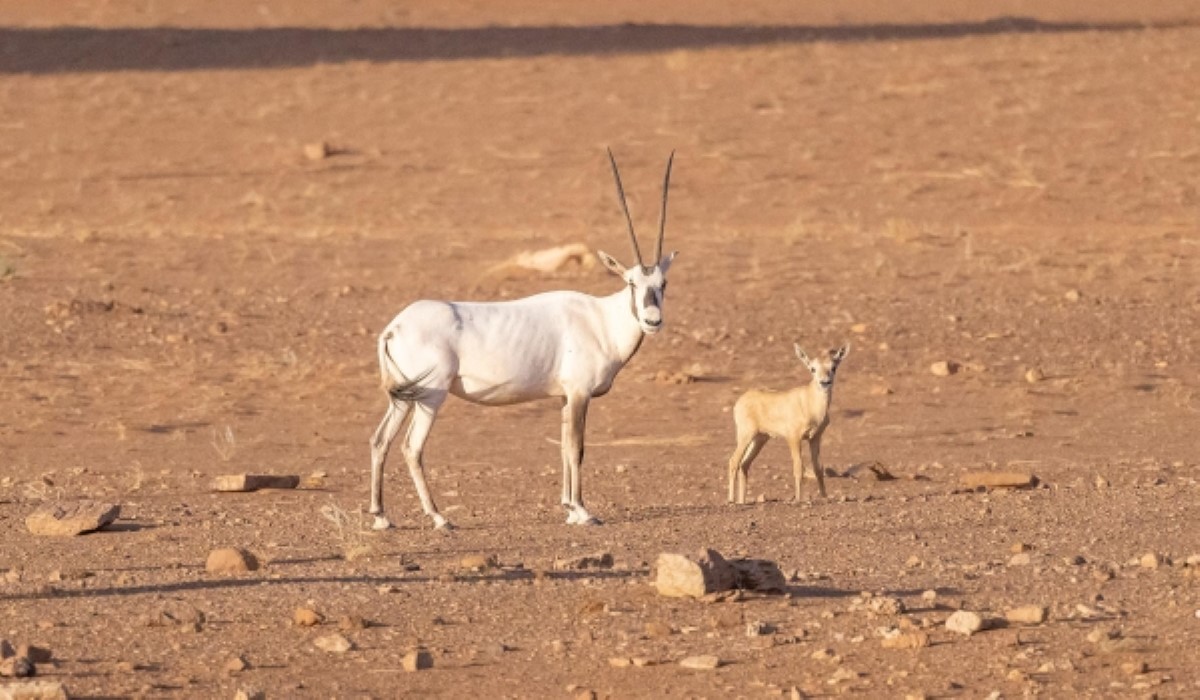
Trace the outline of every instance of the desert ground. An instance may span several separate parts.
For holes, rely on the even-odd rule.
[[[3,3],[0,19],[0,638],[52,650],[36,671],[77,697],[217,698],[568,697],[1186,698],[1200,695],[1200,542],[1200,421],[1200,13],[1192,2],[809,2],[347,2],[343,3],[115,0],[104,3]],[[385,493],[394,530],[368,530],[369,438],[383,414],[375,338],[398,311],[416,299],[503,300],[560,288],[609,295],[622,284],[589,258],[543,273],[504,265],[518,254],[577,242],[633,262],[604,150],[615,151],[644,247],[652,245],[665,157],[676,149],[665,248],[679,251],[664,309],[666,330],[649,339],[590,412],[583,492],[601,527],[567,526],[560,503],[559,401],[487,409],[451,399],[441,413],[425,456],[433,493],[458,530],[437,532],[421,511],[398,449],[389,464]],[[726,465],[734,441],[731,407],[742,391],[807,383],[791,344],[815,351],[852,343],[838,377],[823,453],[830,497],[792,503],[789,451],[773,440],[750,472],[751,506],[726,504]],[[787,593],[711,601],[659,597],[652,586],[658,554],[701,550],[775,561],[788,577]],[[121,504],[121,518],[103,531],[65,539],[31,535],[24,518],[41,505],[83,498]],[[1046,607],[1043,624],[1000,624],[966,637],[943,626],[960,607],[994,620],[1022,604]],[[213,476],[246,472],[304,476],[303,488],[223,495],[209,490]],[[1036,474],[1036,489],[965,489],[961,477],[984,470]],[[205,557],[217,547],[244,547],[262,566],[242,574],[208,573]],[[930,645],[906,650],[883,645],[892,629],[925,631]],[[604,552],[613,566],[557,571],[555,561]],[[695,671],[678,663],[694,654],[718,656],[719,668]],[[406,672],[401,657],[428,650],[434,667]],[[354,648],[334,654],[313,643],[340,633]],[[293,624],[298,607],[320,613],[321,625]]]

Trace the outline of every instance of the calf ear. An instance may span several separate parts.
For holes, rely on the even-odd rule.
[[[797,357],[806,367],[811,367],[811,360],[802,348],[798,344],[794,344],[794,350]]]
[[[840,363],[848,354],[850,349],[850,344],[848,343],[834,351],[831,351],[832,360],[836,363]]]
[[[626,271],[625,267],[609,254],[598,250],[596,253],[600,261],[609,271],[618,276],[623,277]]]

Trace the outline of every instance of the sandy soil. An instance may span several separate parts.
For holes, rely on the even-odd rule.
[[[1200,319],[1200,12],[1183,0],[1094,9],[1092,2],[754,2],[576,3],[186,2],[0,6],[0,637],[51,647],[56,660],[38,669],[80,697],[232,697],[238,689],[262,689],[271,697],[744,697],[852,695],[866,697],[1194,697],[1200,693],[1200,580],[1185,560],[1200,551],[1196,440]],[[458,531],[433,532],[399,463],[390,469],[387,496],[397,530],[364,533],[369,437],[382,413],[373,339],[395,312],[417,298],[502,299],[567,287],[604,295],[619,288],[600,268],[499,275],[491,267],[519,252],[580,241],[630,260],[603,149],[610,144],[619,156],[636,221],[651,235],[665,154],[677,148],[667,245],[678,250],[662,334],[651,339],[591,412],[584,492],[603,527],[567,527],[559,506],[558,405],[551,401],[493,410],[450,401],[426,452],[433,489]],[[743,390],[805,382],[790,345],[826,348],[848,340],[855,347],[842,369],[825,449],[830,499],[791,505],[787,450],[769,444],[750,478],[754,506],[725,505],[725,463],[734,441],[730,405]],[[650,585],[657,554],[704,548],[776,561],[792,577],[790,594],[716,603],[658,598]],[[110,531],[64,540],[32,537],[22,521],[41,502],[82,497],[121,502],[123,516]],[[211,476],[242,471],[325,475],[319,488],[234,495],[209,493]],[[941,625],[958,606],[994,617],[1022,603],[1048,607],[1047,623],[958,636]],[[1034,472],[1045,486],[1016,493],[963,491],[960,475],[986,468]],[[265,562],[260,571],[227,577],[205,573],[209,549],[244,546]],[[925,626],[933,645],[916,651],[883,648],[880,628]],[[356,649],[333,655],[312,646],[349,614],[372,624],[344,632]],[[555,573],[554,560],[604,550],[616,557],[613,569]],[[896,595],[910,612],[877,617],[862,610],[861,593]],[[201,627],[147,624],[162,610],[203,612]],[[433,653],[434,669],[408,674],[399,659],[416,646]],[[296,607],[313,606],[329,621],[313,629],[291,625]],[[676,663],[689,654],[717,654],[721,668],[696,672]],[[500,567],[465,572],[463,557],[495,556]],[[901,478],[880,483],[862,467],[876,462]],[[656,382],[658,372],[697,374],[689,384]],[[322,141],[333,155],[310,161],[303,147]],[[961,366],[948,378],[929,371],[940,360]],[[657,662],[644,668],[609,665],[634,656]],[[341,509],[351,524],[340,529],[322,514]],[[1148,552],[1170,560],[1154,569],[1137,563]],[[236,674],[222,668],[238,654],[250,667]],[[747,637],[754,621],[775,632]]]

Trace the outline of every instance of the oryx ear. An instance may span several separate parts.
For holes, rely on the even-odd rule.
[[[807,367],[811,367],[811,360],[802,348],[798,344],[794,344],[794,350],[796,355],[801,362]]]
[[[598,250],[596,253],[598,257],[604,266],[615,275],[623,277],[626,271],[625,267],[609,254]]]
[[[831,357],[834,363],[837,364],[841,362],[848,354],[850,349],[850,344],[846,343],[841,347],[834,351],[831,351]]]
[[[678,253],[674,251],[663,257],[657,264],[664,275],[667,273],[673,261]]]

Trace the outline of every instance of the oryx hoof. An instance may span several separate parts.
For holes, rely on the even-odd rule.
[[[569,510],[566,523],[576,525],[591,526],[603,524],[599,519],[591,515],[583,507],[574,507]]]
[[[393,527],[390,521],[383,514],[375,514],[372,526],[372,530],[380,531],[389,529]]]

